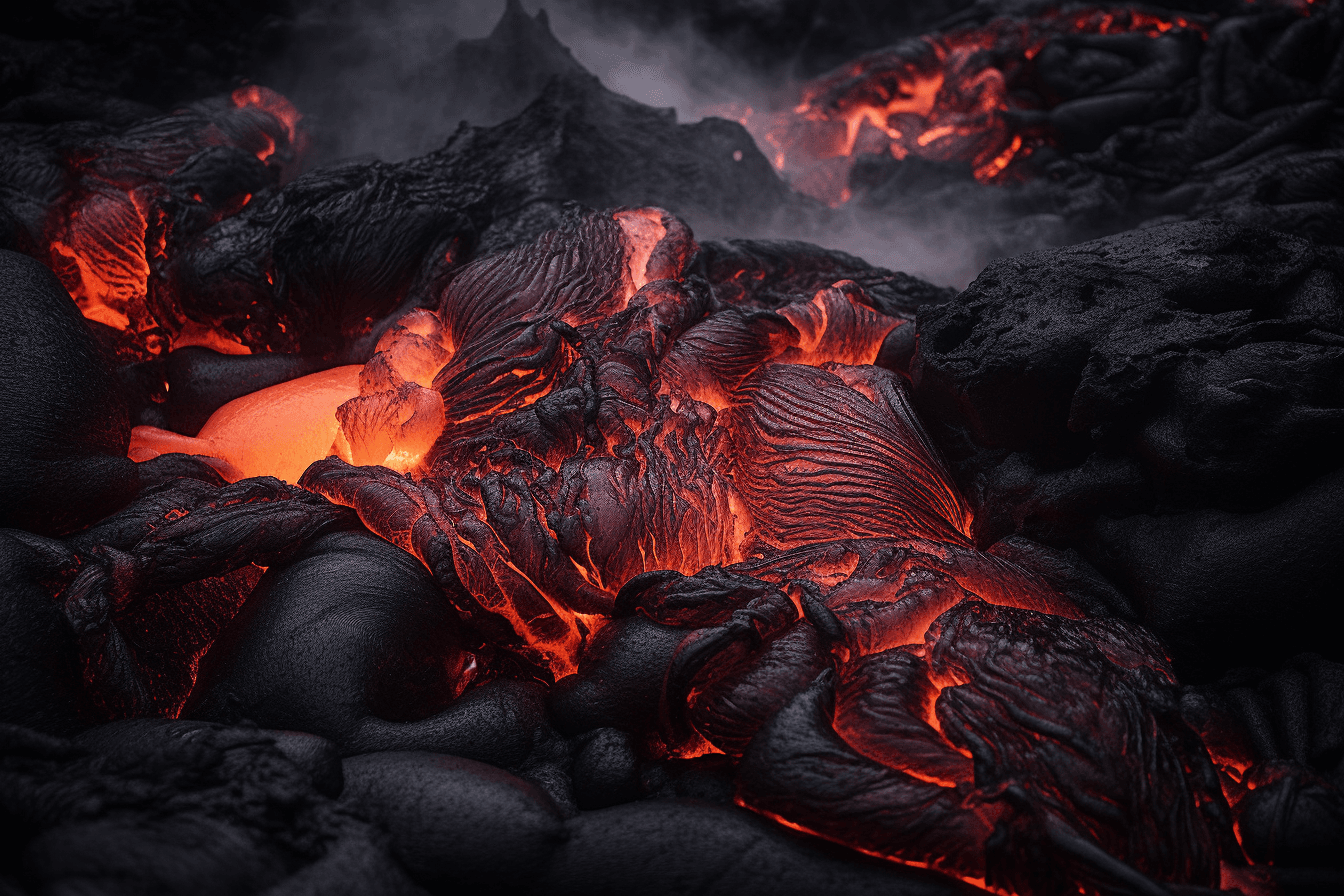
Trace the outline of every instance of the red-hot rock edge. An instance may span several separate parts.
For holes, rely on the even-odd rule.
[[[1070,42],[1086,48],[1092,36],[1132,35],[1137,40],[1096,42],[1096,52],[1117,52],[1131,59],[1126,79],[1134,83],[1105,84],[1105,93],[1173,81],[1191,73],[1193,56],[1182,43],[1207,37],[1208,17],[1188,19],[1179,15],[1115,8],[1073,8],[1027,17],[998,17],[982,26],[964,27],[911,40],[864,56],[803,87],[798,105],[788,112],[758,118],[748,110],[745,120],[779,170],[788,173],[795,188],[837,206],[851,197],[847,176],[856,154],[884,153],[899,161],[909,157],[969,164],[975,179],[985,184],[1021,177],[1021,163],[1042,146],[1056,141],[1055,129],[1045,113],[1065,99],[1049,84],[1042,89],[1033,62],[1044,49],[1063,53]]]

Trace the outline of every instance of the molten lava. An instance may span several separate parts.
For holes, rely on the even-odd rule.
[[[248,394],[223,406],[211,416],[195,438],[146,425],[133,428],[129,452],[130,458],[141,462],[166,453],[182,453],[206,457],[229,481],[268,475],[295,483],[312,462],[333,453],[338,436],[337,408],[357,394],[361,367],[350,365],[312,374]]]
[[[200,657],[268,565],[325,531],[363,527],[420,561],[474,639],[449,698],[501,674],[561,685],[600,677],[600,638],[638,623],[668,637],[654,724],[635,733],[658,759],[721,753],[737,764],[737,803],[788,826],[894,861],[933,869],[1006,893],[1109,893],[1160,882],[1210,888],[1246,861],[1237,839],[1236,806],[1267,772],[1250,766],[1244,746],[1180,715],[1175,679],[1161,645],[1135,624],[1084,615],[1046,572],[974,544],[971,512],[913,410],[900,371],[877,366],[913,322],[884,312],[850,279],[776,301],[717,296],[687,270],[699,249],[685,223],[656,207],[574,214],[530,243],[471,261],[380,332],[370,359],[291,379],[223,404],[194,437],[142,425],[133,432],[128,456],[140,462],[176,452],[202,456],[233,484],[223,488],[185,479],[143,493],[131,508],[92,531],[60,589],[61,606],[79,634],[88,685],[108,715],[176,714],[186,701]],[[1021,93],[1038,55],[1059,36],[1135,34],[1154,41],[1203,31],[1201,23],[1140,12],[1085,9],[953,31],[869,56],[810,86],[792,113],[752,124],[800,189],[843,203],[849,167],[859,153],[967,162],[980,182],[1003,182],[1052,134],[1029,116],[1051,100]],[[238,334],[155,299],[184,199],[167,186],[196,153],[224,147],[254,166],[276,165],[302,142],[293,105],[266,88],[242,87],[224,107],[203,107],[89,147],[47,229],[49,257],[86,316],[128,334],[144,356],[191,344],[244,354]],[[146,598],[183,601],[186,637],[150,631]],[[208,223],[238,212],[253,193],[192,198]]]
[[[1048,43],[1059,38],[1093,35],[1137,34],[1156,39],[1174,32],[1207,33],[1204,21],[1125,9],[1091,8],[1049,12],[1038,16],[994,19],[986,25],[927,35],[862,57],[829,75],[807,84],[795,108],[776,115],[746,113],[740,117],[774,164],[798,190],[836,206],[849,199],[848,174],[857,155],[884,153],[899,161],[908,157],[968,164],[977,181],[995,184],[1018,176],[1030,154],[1055,138],[1040,114],[1059,100],[1038,85],[1033,62]]]
[[[1042,572],[973,545],[971,514],[911,407],[900,374],[874,365],[887,338],[910,322],[881,313],[851,280],[765,308],[714,297],[686,268],[698,249],[686,225],[659,209],[578,214],[531,243],[468,263],[441,290],[435,307],[410,311],[384,332],[370,361],[291,380],[225,404],[194,438],[142,427],[134,435],[132,457],[179,451],[205,456],[237,484],[221,489],[189,481],[148,493],[103,530],[120,545],[90,550],[61,598],[82,633],[90,686],[110,711],[175,713],[184,703],[202,648],[243,599],[226,585],[250,563],[268,563],[315,533],[360,523],[419,560],[477,639],[469,687],[504,673],[540,679],[557,689],[602,676],[600,643],[637,624],[668,636],[654,725],[640,734],[662,758],[722,753],[737,765],[737,803],[781,823],[893,861],[931,868],[1007,893],[1111,892],[1135,879],[1216,887],[1225,868],[1244,866],[1233,811],[1253,776],[1237,744],[1182,718],[1170,665],[1159,643],[1135,624],[1085,616]],[[231,595],[168,646],[122,633],[149,594],[201,599],[183,585],[208,578]]]
[[[166,260],[166,245],[177,236],[175,226],[197,230],[237,213],[254,198],[247,184],[278,180],[307,142],[298,125],[300,114],[288,100],[271,89],[253,85],[236,89],[227,102],[206,100],[167,116],[143,120],[120,131],[94,136],[68,149],[52,162],[69,186],[45,216],[40,237],[49,263],[87,318],[123,332],[125,343],[138,358],[160,355],[175,346],[203,345],[230,353],[249,352],[236,336],[209,321],[184,318],[182,310],[155,300],[151,280]],[[196,185],[192,167],[199,159],[235,150],[253,154],[257,171],[247,172],[233,188]]]

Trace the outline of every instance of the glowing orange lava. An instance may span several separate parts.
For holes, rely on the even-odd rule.
[[[142,357],[160,354],[177,345],[200,345],[236,355],[250,352],[232,333],[152,307],[147,295],[150,276],[156,263],[162,263],[173,221],[167,210],[173,201],[164,188],[165,182],[197,153],[212,146],[231,145],[254,153],[278,175],[292,165],[305,142],[298,111],[283,95],[264,87],[252,85],[236,89],[226,104],[204,102],[175,114],[132,124],[125,133],[96,141],[63,159],[74,184],[48,214],[42,235],[48,262],[87,318],[126,333]],[[251,192],[224,198],[212,208],[198,191],[188,198],[214,220],[236,214],[253,200]]]

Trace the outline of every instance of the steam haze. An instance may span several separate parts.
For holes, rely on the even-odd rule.
[[[455,52],[460,43],[487,37],[506,10],[505,0],[320,0],[301,6],[292,43],[271,76],[271,83],[297,103],[314,138],[313,165],[365,156],[396,162],[439,149],[463,121],[489,126],[515,116],[541,90],[500,89],[496,74],[478,72]],[[650,106],[675,109],[679,121],[689,123],[710,115],[737,119],[747,107],[759,112],[796,103],[800,63],[786,53],[775,59],[734,51],[702,34],[686,16],[659,23],[659,27],[593,11],[598,0],[524,0],[529,16],[545,9],[551,30],[579,66],[597,76],[607,88]],[[966,196],[951,209],[935,200],[898,213],[848,206],[833,211],[819,207],[807,220],[762,220],[752,233],[702,220],[689,221],[700,238],[756,237],[800,239],[856,254],[873,264],[922,276],[938,284],[964,287],[991,258],[1057,242],[1049,227],[992,227],[962,209]]]

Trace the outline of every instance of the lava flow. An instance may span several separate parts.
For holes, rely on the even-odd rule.
[[[265,541],[252,547],[255,563],[274,554],[289,529],[306,534],[334,524],[345,506],[370,530],[420,560],[478,638],[472,674],[479,683],[510,670],[553,683],[558,695],[602,678],[607,646],[633,626],[653,626],[670,637],[657,711],[644,736],[667,758],[722,753],[740,763],[737,803],[788,825],[894,861],[938,870],[1007,893],[1051,893],[1066,880],[1083,892],[1111,892],[1124,876],[1215,887],[1225,866],[1243,865],[1225,785],[1235,791],[1186,722],[1168,711],[1177,687],[1161,647],[1137,626],[1085,616],[1037,571],[971,545],[971,515],[919,423],[898,372],[874,366],[888,337],[910,322],[878,312],[858,285],[844,280],[806,300],[766,308],[717,304],[685,270],[697,247],[684,223],[655,208],[578,215],[530,244],[467,264],[442,291],[436,308],[411,311],[384,332],[372,360],[266,389],[219,409],[196,438],[140,430],[135,449],[143,459],[160,450],[209,454],[228,477],[301,474],[299,486],[239,500],[174,504],[171,490],[152,499],[158,522],[151,538],[82,569],[65,594],[66,607],[96,606],[123,587],[161,589],[162,552],[228,533],[247,507]],[[136,712],[176,711],[186,694],[154,690],[183,675],[148,669],[130,696],[93,661],[90,682]],[[196,560],[197,574],[219,575],[245,561],[236,551],[231,562]]]
[[[800,103],[787,112],[738,115],[794,188],[835,206],[850,199],[848,175],[857,156],[886,154],[895,159],[915,158],[968,165],[976,181],[998,183],[1021,177],[1025,162],[1037,149],[1058,139],[1048,111],[1066,98],[1038,76],[1034,62],[1044,49],[1089,46],[1131,61],[1128,71],[1105,88],[1111,94],[1146,85],[1153,77],[1181,64],[1181,42],[1205,38],[1207,21],[1128,9],[1084,8],[1026,17],[997,18],[980,27],[965,27],[913,39],[864,56],[802,87]]]
[[[1139,624],[1087,603],[1086,565],[1027,539],[989,541],[915,409],[910,390],[923,362],[912,319],[951,295],[924,283],[930,303],[884,301],[860,260],[796,243],[770,244],[785,260],[749,268],[750,245],[700,246],[685,221],[658,207],[556,207],[498,229],[485,209],[517,200],[453,154],[485,132],[464,129],[440,155],[317,171],[281,189],[304,142],[297,110],[276,92],[247,85],[223,99],[116,131],[75,133],[46,160],[62,187],[25,230],[131,383],[151,381],[123,434],[96,444],[102,466],[126,477],[117,507],[20,538],[42,599],[53,598],[66,626],[80,708],[101,721],[157,717],[311,731],[345,756],[415,751],[494,757],[452,738],[505,718],[524,767],[540,743],[568,770],[599,735],[626,743],[631,773],[707,759],[731,771],[724,809],[769,828],[739,809],[869,855],[1014,895],[1194,892],[1235,883],[1252,894],[1263,854],[1242,845],[1253,790],[1314,778],[1259,761],[1222,715],[1185,699],[1164,644]],[[1023,177],[1030,156],[1061,140],[1093,95],[1064,95],[1068,57],[1103,48],[1130,67],[1106,86],[1107,115],[1150,78],[1180,79],[1210,23],[1174,15],[1081,8],[948,31],[866,56],[808,87],[792,112],[747,120],[796,188],[835,205],[848,200],[850,169],[861,155],[962,164],[983,184]],[[854,272],[772,290],[757,283],[807,266],[808,251]],[[1313,270],[1284,304],[1325,305],[1337,280]],[[55,285],[83,359],[95,369],[93,340]],[[531,706],[547,736],[521,728],[519,706]],[[1050,53],[1054,82],[1037,70]]]

